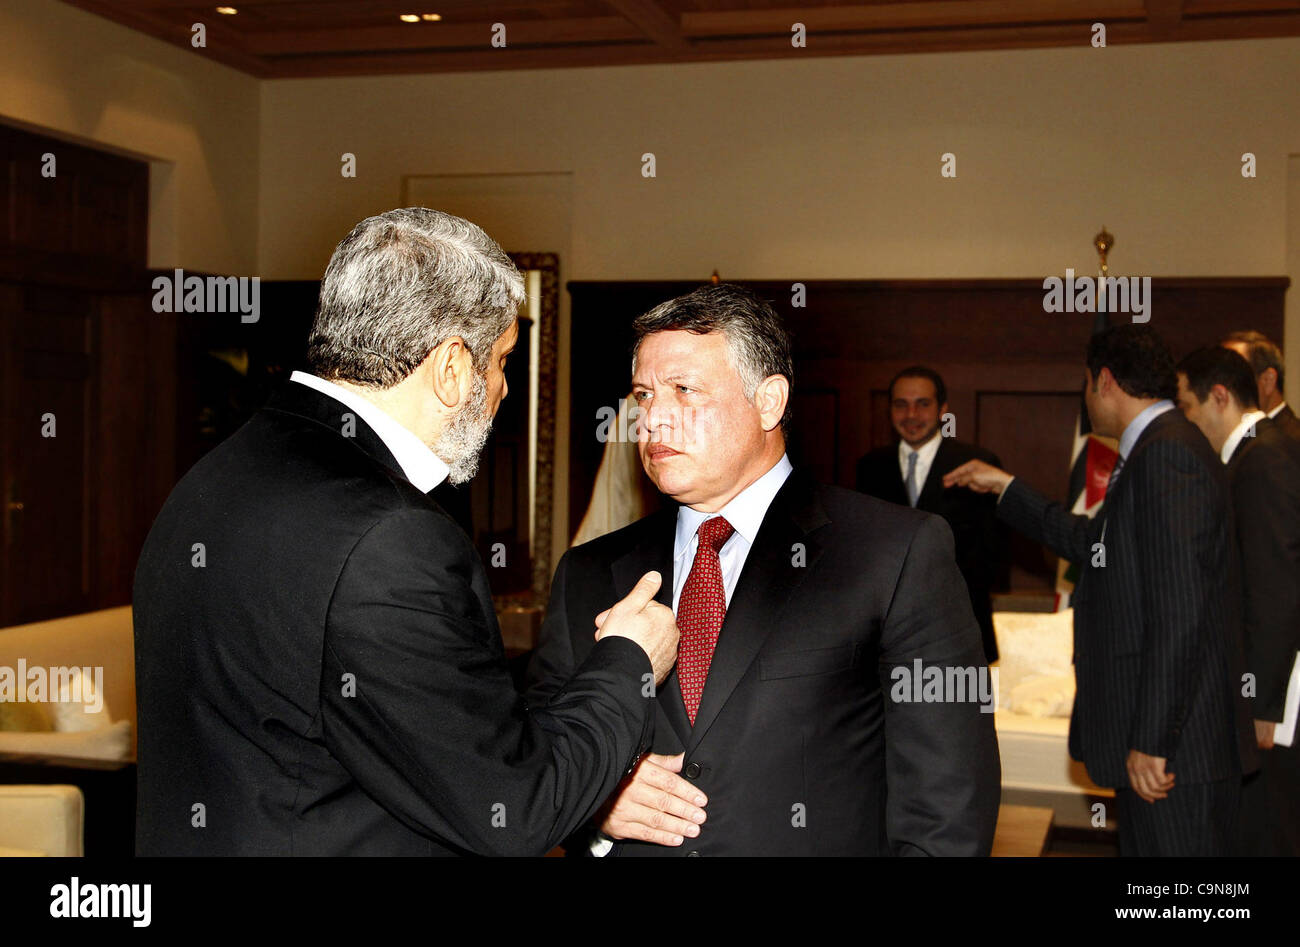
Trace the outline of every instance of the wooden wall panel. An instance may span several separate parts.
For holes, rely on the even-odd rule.
[[[857,459],[871,448],[895,442],[888,418],[887,384],[897,371],[916,362],[928,365],[944,375],[958,438],[992,449],[1010,468],[1052,496],[1064,496],[1074,419],[1083,378],[1083,361],[1093,315],[1044,313],[1042,279],[1006,280],[823,281],[806,283],[806,307],[792,309],[790,281],[741,281],[767,299],[783,314],[794,338],[796,410],[791,456],[844,486],[854,486]],[[600,457],[593,418],[600,406],[614,404],[627,388],[631,319],[654,305],[701,285],[683,282],[572,282],[572,361],[571,523],[574,528],[585,510]],[[1286,278],[1190,278],[1153,280],[1150,321],[1178,357],[1233,330],[1252,328],[1281,339]],[[1054,578],[1055,560],[1041,549],[1018,548],[1013,584],[1041,587]],[[838,404],[833,432],[828,430],[824,405]]]

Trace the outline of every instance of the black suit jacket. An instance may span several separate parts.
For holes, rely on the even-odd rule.
[[[597,644],[548,707],[528,714],[510,680],[484,569],[467,536],[434,502],[406,481],[386,446],[359,417],[353,438],[342,435],[346,406],[306,386],[290,382],[244,427],[200,461],[175,488],[152,528],[137,567],[134,602],[139,734],[137,849],[141,855],[329,854],[542,854],[591,816],[650,738],[654,705],[640,693],[651,666],[643,650],[624,638]]]
[[[1074,595],[1074,654],[1077,688],[1070,729],[1070,751],[1100,786],[1127,787],[1126,758],[1130,749],[1165,758],[1179,785],[1235,778],[1255,767],[1254,737],[1247,704],[1241,694],[1243,669],[1240,566],[1224,466],[1199,430],[1175,408],[1153,419],[1139,438],[1095,519],[1073,514],[1062,504],[1046,500],[1017,477],[1006,489],[997,508],[1000,518],[1082,567]],[[1104,565],[1096,547],[1103,543]]]
[[[1252,713],[1256,719],[1282,721],[1287,686],[1300,642],[1300,441],[1287,436],[1274,421],[1262,420],[1257,423],[1255,436],[1242,438],[1230,458],[1228,468],[1244,577],[1245,602],[1244,615],[1246,670],[1255,675],[1257,689]]]
[[[1296,441],[1300,441],[1300,420],[1296,416],[1288,403],[1284,405],[1275,417],[1271,419],[1284,434]]]
[[[665,754],[686,753],[682,771],[709,796],[702,834],[677,849],[630,841],[616,847],[623,855],[767,855],[988,854],[1000,800],[1000,766],[992,716],[974,703],[901,703],[890,699],[895,667],[985,667],[979,637],[953,561],[951,532],[941,519],[835,487],[816,485],[796,470],[776,495],[749,552],[722,626],[694,727],[688,722],[675,672],[659,690],[654,751]],[[625,594],[644,572],[657,568],[665,578],[658,600],[671,606],[676,505],[618,531],[568,551],[557,570],[540,644],[530,668],[531,698],[543,701],[588,656],[595,615]],[[807,825],[795,827],[801,810]]]
[[[943,488],[942,476],[969,460],[977,459],[1001,468],[1000,459],[993,452],[950,438],[942,438],[915,508],[943,516],[953,531],[957,565],[966,583],[973,611],[980,628],[986,659],[994,662],[998,654],[992,619],[991,592],[1006,561],[1006,543],[997,522],[995,498],[962,488]],[[873,450],[862,457],[857,465],[857,490],[896,504],[909,505],[896,445]]]

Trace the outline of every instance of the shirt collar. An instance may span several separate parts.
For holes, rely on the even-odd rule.
[[[724,516],[748,544],[752,545],[770,504],[792,471],[792,465],[784,453],[782,458],[769,470],[742,491],[717,512],[701,512],[684,505],[678,509],[673,559],[678,559],[687,551],[699,527],[705,520],[715,516]]]
[[[449,468],[421,439],[372,402],[334,383],[302,371],[293,371],[289,380],[314,389],[338,401],[355,412],[371,428],[393,455],[409,482],[424,493],[431,491],[449,475]]]
[[[1279,413],[1287,407],[1286,401],[1283,401],[1266,414],[1269,419],[1277,418],[1276,417]]]
[[[900,461],[906,463],[908,455],[914,452],[918,455],[918,464],[932,464],[941,443],[942,437],[941,433],[937,428],[930,439],[918,448],[913,448],[904,441],[899,442],[899,451]]]
[[[1118,450],[1121,457],[1127,460],[1129,454],[1145,429],[1155,418],[1164,413],[1176,407],[1170,399],[1161,399],[1150,405],[1137,415],[1124,430],[1119,440]]]
[[[1242,439],[1246,436],[1248,431],[1259,421],[1267,417],[1264,412],[1257,410],[1252,410],[1244,413],[1238,424],[1228,436],[1221,449],[1220,456],[1224,464],[1228,463],[1233,453]]]

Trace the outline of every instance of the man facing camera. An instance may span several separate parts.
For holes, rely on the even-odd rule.
[[[441,482],[469,480],[506,389],[503,365],[516,339],[523,280],[509,259],[479,227],[445,213],[413,207],[366,219],[337,246],[324,276],[308,351],[311,373],[299,373],[247,424],[198,463],[175,488],[152,528],[137,567],[134,600],[140,731],[136,851],[143,855],[360,855],[543,854],[591,816],[646,746],[653,728],[652,682],[664,679],[675,657],[677,632],[668,608],[653,603],[660,576],[635,576],[599,631],[547,705],[526,710],[511,682],[484,569],[467,536],[427,494]]]
[[[1006,554],[997,524],[994,498],[958,488],[944,488],[942,476],[970,459],[979,459],[995,467],[1001,464],[996,454],[941,434],[941,421],[948,411],[946,387],[940,374],[924,366],[912,366],[896,374],[889,387],[891,422],[900,439],[898,445],[876,449],[863,456],[857,466],[857,489],[873,496],[943,516],[953,531],[957,564],[967,586],[973,610],[981,631],[986,660],[995,661],[998,655],[992,619],[991,591]]]
[[[1241,776],[1255,764],[1247,709],[1237,703],[1240,697],[1240,578],[1231,507],[1222,464],[1199,431],[1173,405],[1177,387],[1172,359],[1160,338],[1146,325],[1121,325],[1093,335],[1087,351],[1085,399],[1093,431],[1119,440],[1119,456],[1101,509],[1094,518],[1072,514],[1064,504],[1048,501],[1017,477],[976,460],[948,473],[944,483],[999,494],[998,516],[1082,569],[1074,596],[1074,658],[1077,686],[1069,739],[1070,751],[1098,785],[1116,788],[1121,855],[1224,855],[1232,853]]]
[[[1274,736],[1284,718],[1288,686],[1300,647],[1300,442],[1290,438],[1256,406],[1257,388],[1250,364],[1229,349],[1215,346],[1192,353],[1178,365],[1179,408],[1204,434],[1227,467],[1243,571],[1245,667],[1255,680],[1252,703],[1260,770],[1244,781],[1241,806],[1242,855],[1300,855],[1300,748],[1275,743]]]
[[[642,464],[659,490],[676,502],[666,510],[568,552],[559,564],[539,647],[529,670],[531,699],[544,702],[586,660],[606,602],[615,600],[650,569],[666,577],[657,599],[673,608],[682,632],[677,669],[658,691],[654,748],[609,799],[587,836],[572,841],[571,848],[629,855],[987,855],[999,807],[1000,769],[980,636],[953,555],[951,532],[941,518],[812,481],[785,457],[792,373],[789,337],[772,307],[740,287],[722,283],[667,302],[636,319],[632,385]]]

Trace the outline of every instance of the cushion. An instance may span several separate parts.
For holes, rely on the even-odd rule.
[[[0,732],[0,753],[41,757],[60,757],[114,761],[128,760],[131,748],[131,729],[129,721],[123,720],[104,728],[86,731],[29,733],[17,732]]]
[[[55,732],[82,732],[107,728],[113,722],[93,672],[86,675],[81,667],[74,667],[69,678],[60,680],[58,698],[50,704],[50,714]],[[99,676],[102,682],[102,669]]]

